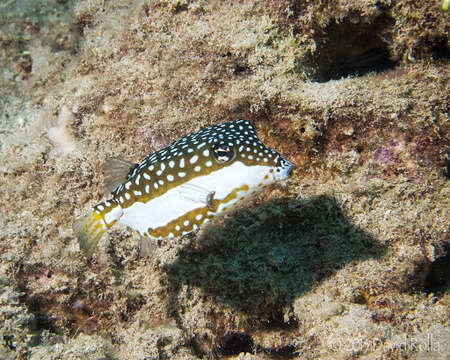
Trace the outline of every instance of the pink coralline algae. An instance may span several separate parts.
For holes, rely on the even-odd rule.
[[[396,154],[390,149],[385,147],[379,147],[374,151],[373,156],[373,161],[382,165],[389,165],[394,163],[398,158]]]
[[[156,135],[154,135],[150,137],[150,146],[155,150],[153,151],[157,151],[161,149],[168,144],[168,141],[164,138],[162,136]]]

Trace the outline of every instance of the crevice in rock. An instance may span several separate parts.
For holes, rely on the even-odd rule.
[[[389,53],[387,49],[383,47],[379,48],[372,48],[360,54],[349,56],[341,61],[340,63],[334,64],[324,73],[323,77],[325,81],[332,80],[337,80],[343,77],[354,76],[361,76],[371,72],[379,73],[379,72],[394,68],[395,62],[391,61],[389,57]]]
[[[426,279],[424,289],[426,293],[440,293],[448,290],[450,283],[450,276],[449,278],[450,270],[450,255],[447,250],[447,254],[444,256],[439,258],[431,264],[431,268],[429,273]]]
[[[287,345],[276,349],[268,349],[270,350],[265,349],[264,352],[268,354],[271,358],[276,359],[292,359],[297,357],[296,350],[297,350],[295,346],[291,345]]]
[[[240,354],[241,352],[248,353],[253,352],[254,348],[254,344],[253,340],[251,336],[245,333],[239,332],[232,332],[225,335],[221,340],[220,348],[219,350],[221,354],[225,356],[236,355]]]
[[[432,49],[432,56],[434,60],[443,60],[448,62],[450,58],[450,49],[447,45],[447,40],[445,39],[439,39],[436,43],[434,47]]]
[[[381,35],[387,31],[391,25],[391,20],[386,16],[382,15],[368,23],[353,23],[349,21],[345,21],[341,23],[329,25],[324,34],[324,36],[318,39],[319,48],[315,55],[315,60],[317,72],[314,80],[320,82],[325,82],[331,80],[335,80],[349,76],[361,76],[370,72],[381,72],[395,67],[396,63],[390,56],[386,43],[382,40]]]
[[[274,311],[271,315],[266,324],[265,328],[273,330],[278,329],[287,330],[294,329],[298,327],[298,322],[295,318],[291,318],[288,322],[285,322],[284,319],[282,309],[277,309],[277,311]]]

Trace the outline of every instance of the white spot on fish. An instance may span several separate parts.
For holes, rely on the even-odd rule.
[[[193,164],[196,162],[197,162],[198,158],[199,158],[198,155],[194,155],[190,160],[190,163]]]
[[[146,180],[150,180],[151,178],[149,174],[145,172],[144,171],[143,176]]]
[[[212,161],[208,160],[205,164],[207,167],[211,167],[212,165]]]
[[[184,172],[179,172],[178,175],[180,177],[185,177],[186,175],[186,173]]]
[[[167,175],[167,180],[169,181],[173,181],[174,179],[175,178],[171,175]]]
[[[209,155],[209,150],[207,149],[206,148],[203,152],[203,156],[208,157]]]
[[[129,200],[131,197],[129,193],[127,191],[124,195],[127,200]]]
[[[150,188],[148,184],[145,186],[145,192],[148,193],[150,192]]]
[[[169,163],[169,167],[172,168],[175,166],[175,163],[172,159]]]
[[[180,161],[180,165],[179,163],[180,168],[184,168],[185,164],[185,161],[183,157]]]
[[[194,169],[195,172],[199,172],[201,169],[201,167],[200,166],[196,166]]]
[[[139,183],[141,176],[142,175],[138,174],[135,180],[136,185],[139,185]]]

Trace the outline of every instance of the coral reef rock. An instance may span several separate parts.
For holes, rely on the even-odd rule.
[[[265,0],[261,1],[129,0],[4,0],[0,6],[0,359],[284,359],[444,359],[449,353],[449,167],[448,107],[449,101],[449,57],[448,14],[441,11],[441,1],[386,0],[342,1]],[[261,140],[296,165],[290,180],[271,187],[226,217],[221,217],[200,232],[156,244],[152,257],[139,258],[139,235],[124,226],[118,226],[103,237],[93,257],[84,257],[72,230],[73,219],[106,198],[102,168],[107,158],[117,157],[136,162],[174,140],[199,128],[239,118],[251,120]]]

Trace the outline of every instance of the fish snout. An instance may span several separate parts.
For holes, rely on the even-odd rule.
[[[284,160],[284,164],[282,166],[284,178],[289,178],[291,175],[294,168],[294,165],[290,162],[288,160],[282,159]]]
[[[286,177],[290,177],[295,167],[294,166],[291,162],[287,161],[288,165],[289,165],[286,170]]]
[[[277,180],[282,180],[286,179],[290,177],[293,169],[294,169],[294,165],[289,161],[285,159],[280,157],[277,163],[275,175],[276,175]]]

